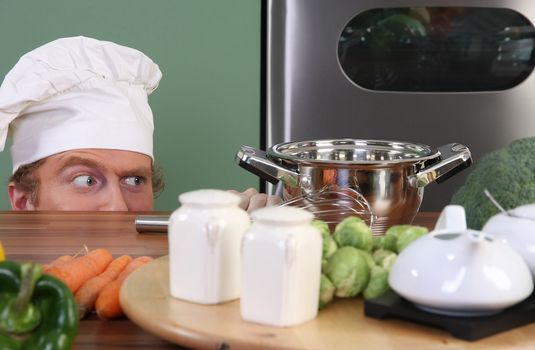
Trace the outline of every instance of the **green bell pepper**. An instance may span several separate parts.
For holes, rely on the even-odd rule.
[[[58,350],[70,349],[72,345],[78,329],[79,322],[77,306],[72,293],[65,284],[54,277],[42,274],[40,265],[32,263],[19,264],[11,261],[2,261],[0,265],[0,350],[33,350],[37,349]]]

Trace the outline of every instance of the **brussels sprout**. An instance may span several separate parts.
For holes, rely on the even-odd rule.
[[[390,270],[395,262],[397,257],[397,254],[393,253],[384,258],[381,263],[380,266],[390,271]]]
[[[325,235],[330,235],[330,231],[329,227],[327,223],[321,220],[316,219],[311,222],[311,225],[316,228],[321,232],[322,236]]]
[[[370,268],[364,254],[354,247],[347,246],[339,249],[329,258],[324,272],[334,285],[336,289],[335,294],[338,297],[353,297],[362,291],[368,282],[370,274]]]
[[[396,249],[397,253],[399,253],[412,242],[418,238],[426,234],[429,230],[425,227],[419,226],[413,226],[403,232],[398,238],[396,242]]]
[[[369,268],[371,269],[374,265],[375,267],[375,262],[370,252],[364,251],[360,249],[358,249],[359,253],[363,255],[366,260],[366,264],[367,263]]]
[[[397,234],[388,234],[389,231],[387,230],[385,235],[382,241],[382,248],[385,250],[391,251],[395,251],[396,249]]]
[[[319,309],[323,309],[333,298],[334,297],[335,287],[334,285],[325,274],[321,274],[320,284],[319,303]]]
[[[374,250],[382,248],[384,236],[372,236],[372,240],[373,244],[372,246],[372,250]]]
[[[384,259],[391,255],[396,255],[394,252],[382,248],[375,250],[373,253],[373,257],[375,264],[381,266],[384,260]]]
[[[411,242],[417,238],[428,232],[428,230],[426,227],[410,225],[394,225],[387,230],[384,237],[382,247],[387,250],[394,251],[392,252],[398,253],[402,250]]]
[[[322,259],[322,265],[321,270],[322,272],[325,271],[326,267],[328,263],[328,259],[324,259],[326,258]]]
[[[329,236],[325,237],[323,241],[323,257],[328,258],[334,254],[338,248],[337,244],[330,234]]]
[[[337,225],[333,236],[339,247],[350,246],[367,251],[371,251],[373,245],[371,228],[367,226],[363,220],[357,217],[352,216],[344,219]]]
[[[394,225],[389,228],[385,233],[385,235],[382,243],[382,248],[388,250],[395,252],[397,252],[396,243],[398,238],[403,232],[413,226],[409,225]]]
[[[320,231],[322,238],[323,242],[322,257],[324,259],[329,258],[338,248],[337,244],[331,235],[328,225],[324,221],[318,220],[312,220],[312,226],[316,228]]]
[[[388,277],[389,271],[381,266],[374,266],[371,270],[369,282],[363,292],[364,299],[370,299],[378,297],[386,293],[390,288],[388,282]]]

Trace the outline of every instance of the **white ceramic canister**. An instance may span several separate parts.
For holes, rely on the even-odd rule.
[[[226,191],[205,189],[184,193],[179,196],[181,207],[174,211],[170,218],[168,232],[169,245],[170,291],[173,297],[201,304],[216,304],[240,298],[240,246],[243,235],[250,225],[250,220],[248,214],[238,206],[241,197]]]
[[[508,211],[507,215],[502,212],[490,218],[484,225],[482,230],[491,236],[509,245],[519,253],[524,259],[530,269],[533,277],[535,278],[535,204],[527,204]]]
[[[242,274],[241,315],[244,320],[267,325],[283,327],[295,325],[314,319],[317,315],[318,309],[321,268],[322,238],[319,231],[310,225],[314,215],[302,209],[284,206],[258,209],[252,213],[253,224],[243,237],[242,244]]]

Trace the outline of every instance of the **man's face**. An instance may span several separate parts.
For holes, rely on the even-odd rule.
[[[27,209],[43,210],[120,211],[149,211],[153,209],[152,166],[152,161],[149,156],[139,153],[127,151],[94,149],[85,149],[68,151],[48,157],[44,163],[38,168],[35,175],[39,179],[38,204]]]

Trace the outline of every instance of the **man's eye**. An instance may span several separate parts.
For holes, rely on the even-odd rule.
[[[96,181],[92,176],[88,175],[82,175],[75,177],[73,180],[74,185],[80,187],[88,187],[92,186],[96,184]]]
[[[142,177],[138,176],[132,176],[125,178],[124,182],[128,185],[131,186],[138,186],[144,183],[144,179]]]

